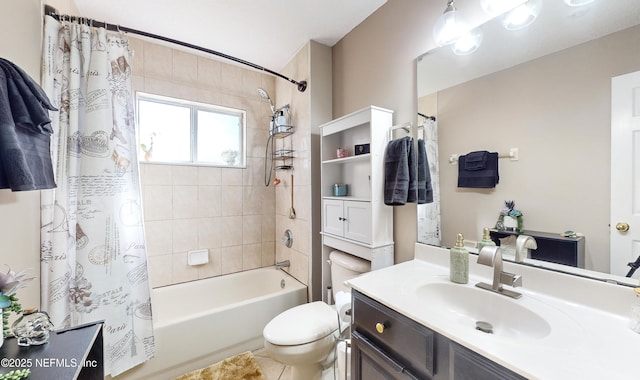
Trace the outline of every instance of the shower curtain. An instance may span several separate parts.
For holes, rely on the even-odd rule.
[[[148,274],[143,225],[134,118],[130,62],[131,54],[126,36],[75,22],[60,22],[49,16],[45,16],[42,86],[59,111],[51,114],[54,131],[51,148],[57,188],[41,192],[41,296],[43,309],[48,312],[56,328],[70,327],[103,319],[105,373],[114,376],[153,357],[154,347]]]
[[[438,149],[438,130],[436,121],[425,121],[421,128],[418,128],[418,137],[424,139],[425,143],[433,192],[433,203],[421,204],[417,205],[418,235],[418,241],[427,244],[441,246],[441,228],[440,205],[439,178]],[[421,131],[423,135],[420,136]]]

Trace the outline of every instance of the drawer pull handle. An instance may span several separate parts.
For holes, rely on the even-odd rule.
[[[384,332],[385,328],[388,328],[389,326],[387,322],[379,323],[381,322],[377,323],[376,324],[376,331],[381,334]]]

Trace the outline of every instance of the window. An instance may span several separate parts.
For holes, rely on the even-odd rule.
[[[246,112],[241,110],[140,93],[138,93],[137,110],[140,145],[139,156],[147,162],[174,163],[187,163],[220,166],[245,167],[245,146]]]

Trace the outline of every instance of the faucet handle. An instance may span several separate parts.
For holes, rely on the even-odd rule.
[[[506,272],[502,272],[500,276],[500,282],[503,284],[508,285],[513,287],[517,287],[522,286],[522,276],[511,273]]]

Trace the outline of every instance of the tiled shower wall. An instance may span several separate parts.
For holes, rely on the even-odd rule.
[[[265,88],[275,102],[275,81],[273,77],[234,65],[147,41],[129,38],[134,54],[132,67],[134,78],[134,90],[154,94],[247,110],[247,160],[245,169],[201,166],[188,166],[141,163],[144,217],[151,284],[156,287],[273,265],[275,261],[276,212],[274,186],[265,187],[263,181],[265,145],[268,137],[269,107],[258,95],[257,88]],[[205,248],[209,249],[209,264],[195,267],[187,266],[187,251]]]

